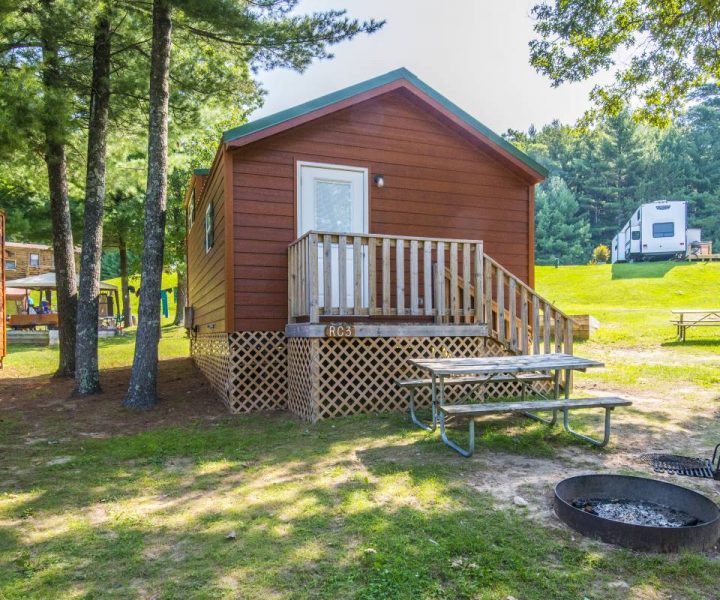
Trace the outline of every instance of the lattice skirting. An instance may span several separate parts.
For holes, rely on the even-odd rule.
[[[287,400],[287,350],[284,333],[269,331],[254,331],[195,335],[191,341],[191,354],[195,363],[210,382],[212,388],[233,413],[267,410],[285,409]]]
[[[390,337],[386,338],[291,338],[288,342],[288,408],[300,417],[312,421],[339,416],[370,412],[407,411],[407,397],[395,385],[396,379],[422,377],[422,373],[408,363],[410,358],[492,356],[508,355],[508,350],[490,338],[476,337]],[[448,402],[456,402],[483,391],[494,397],[520,394],[517,384],[509,382],[494,385],[485,390],[478,390],[477,386],[454,386],[445,390]],[[424,390],[417,393],[418,404],[428,406],[430,398],[429,391]]]
[[[396,379],[419,377],[424,375],[408,363],[410,358],[445,357],[499,356],[510,353],[503,346],[490,338],[478,337],[459,337],[311,338],[293,337],[286,339],[283,332],[256,331],[198,335],[191,341],[191,350],[195,363],[209,380],[213,389],[233,413],[287,408],[302,419],[314,422],[321,419],[355,414],[407,410],[407,398],[395,385]],[[517,384],[509,382],[496,384],[480,391],[477,386],[453,386],[446,389],[447,400],[455,403],[481,392],[497,397],[520,394]],[[417,401],[420,406],[429,405],[429,390],[418,390]]]

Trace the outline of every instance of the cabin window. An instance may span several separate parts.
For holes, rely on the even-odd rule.
[[[663,223],[653,223],[653,237],[657,238],[674,237],[674,222],[665,222]]]
[[[17,269],[17,265],[16,260],[12,259],[9,259],[5,261],[5,269],[8,270],[15,270]]]
[[[34,267],[36,268],[40,266],[40,258],[38,254],[30,254],[29,259],[29,265],[30,267]]]
[[[640,232],[641,231],[633,231],[631,234],[631,239],[635,241],[640,240],[641,237]]]
[[[206,210],[204,219],[205,239],[205,253],[209,252],[214,247],[214,207],[212,202],[210,202]]]
[[[189,231],[194,222],[195,216],[195,190],[193,189],[191,193],[191,198],[188,206],[187,221],[187,228]]]

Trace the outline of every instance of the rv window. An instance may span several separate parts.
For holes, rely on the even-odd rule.
[[[674,237],[674,222],[665,222],[663,223],[653,223],[653,237],[655,238]]]
[[[640,231],[633,231],[631,234],[631,239],[635,241],[638,240],[640,240],[641,236]]]

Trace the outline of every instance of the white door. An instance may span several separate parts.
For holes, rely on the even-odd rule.
[[[314,163],[298,162],[298,236],[311,230],[336,233],[368,233],[368,216],[367,169]],[[319,254],[319,306],[338,307],[340,294],[337,244],[332,246],[332,297],[329,303],[325,303],[323,276],[323,249],[320,243]],[[354,260],[352,248],[348,246],[346,270],[347,289],[345,293],[347,307],[354,307],[353,280],[353,270]],[[366,256],[363,252],[363,298],[367,297],[367,273]]]

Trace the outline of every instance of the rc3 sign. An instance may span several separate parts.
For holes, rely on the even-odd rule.
[[[349,338],[355,336],[355,327],[350,324],[334,324],[332,325],[327,325],[325,328],[325,337],[332,338]]]

